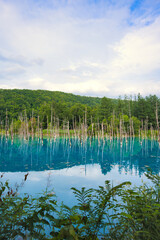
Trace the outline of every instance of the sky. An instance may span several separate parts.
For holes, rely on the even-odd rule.
[[[112,97],[116,98],[120,96],[140,94],[144,96],[151,94],[155,94],[160,97],[160,0],[51,0],[0,0],[0,88],[7,89],[40,89],[56,91],[60,91],[87,96]]]

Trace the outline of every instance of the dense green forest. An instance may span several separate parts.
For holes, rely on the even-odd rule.
[[[6,113],[7,111],[7,117],[10,124],[12,120],[17,121],[24,116],[24,112],[29,120],[34,117],[36,120],[38,115],[40,120],[43,124],[43,128],[46,128],[47,122],[51,121],[51,114],[53,117],[59,118],[60,125],[61,127],[64,120],[70,121],[70,127],[72,127],[74,121],[78,123],[84,121],[85,113],[87,116],[87,122],[88,126],[93,122],[109,121],[113,115],[118,119],[120,115],[126,116],[126,118],[134,117],[139,120],[143,125],[146,120],[149,128],[151,125],[156,128],[156,103],[159,109],[160,105],[160,99],[155,95],[150,95],[144,98],[139,94],[136,96],[124,96],[123,98],[113,99],[105,97],[102,98],[81,96],[68,93],[54,91],[38,90],[21,90],[17,89],[9,90],[0,89],[0,119],[1,125],[5,125]]]

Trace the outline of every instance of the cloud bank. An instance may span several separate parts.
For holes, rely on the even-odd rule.
[[[108,0],[45,0],[35,0],[22,1],[0,0],[0,88],[17,88],[40,89],[69,92],[82,95],[115,97],[126,94],[137,94],[139,91],[142,95],[155,94],[160,95],[160,6],[160,2],[155,0],[151,1],[147,0],[112,1]]]

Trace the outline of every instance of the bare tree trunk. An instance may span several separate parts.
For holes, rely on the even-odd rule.
[[[159,123],[158,116],[158,112],[157,101],[156,104],[156,120],[157,124],[158,136],[158,141],[160,144],[160,136]]]

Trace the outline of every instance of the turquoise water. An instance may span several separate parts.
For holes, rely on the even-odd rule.
[[[19,189],[20,193],[29,193],[34,195],[47,189],[52,190],[56,193],[58,202],[64,201],[64,203],[70,205],[74,204],[74,199],[70,188],[73,187],[79,188],[84,187],[88,188],[92,187],[96,188],[100,185],[104,185],[105,180],[110,180],[114,186],[124,181],[131,181],[133,185],[137,185],[141,184],[141,181],[148,181],[145,176],[144,173],[149,166],[155,173],[160,173],[160,150],[158,142],[145,139],[141,142],[137,139],[130,139],[127,143],[124,141],[121,147],[120,140],[112,140],[98,141],[98,139],[93,139],[92,142],[88,139],[82,143],[77,139],[71,139],[71,143],[68,138],[58,138],[54,140],[44,139],[43,144],[37,139],[27,141],[19,138],[15,138],[12,144],[11,139],[5,139],[5,137],[0,137],[0,172],[4,174],[2,181],[9,180],[12,186],[20,185]],[[29,173],[27,181],[21,186],[22,181],[27,172]]]

